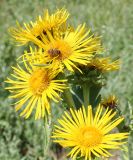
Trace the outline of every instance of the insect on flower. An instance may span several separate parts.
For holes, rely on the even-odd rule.
[[[49,49],[48,52],[49,53],[51,57],[56,57],[61,55],[61,51],[60,50],[55,48],[56,49]]]

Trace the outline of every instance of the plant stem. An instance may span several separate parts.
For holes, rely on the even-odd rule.
[[[71,108],[75,109],[75,104],[73,99],[72,94],[69,88],[68,89],[65,89],[63,93],[64,97],[65,100],[69,108]],[[65,74],[61,73],[63,74],[60,74],[59,78],[66,79],[66,78]],[[67,82],[68,88],[69,86],[69,85]]]
[[[44,135],[45,133],[44,138],[44,158],[46,159],[48,155],[47,154],[49,150],[50,144],[50,139],[51,129],[50,128],[51,124],[51,120],[49,124],[49,122],[48,117],[44,117],[46,118],[43,118],[43,120],[44,126],[43,124],[44,130]],[[50,119],[50,116],[49,117]]]
[[[75,109],[75,105],[72,95],[70,91],[70,89],[66,89],[63,93],[65,100],[69,107],[70,109],[70,107],[74,109]]]
[[[83,86],[83,92],[84,102],[84,106],[87,107],[88,107],[89,103],[89,100],[90,96],[89,98],[90,94],[89,85],[86,83],[84,83]]]

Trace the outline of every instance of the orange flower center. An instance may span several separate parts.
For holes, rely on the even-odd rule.
[[[96,146],[100,144],[102,140],[102,135],[96,128],[92,127],[83,127],[85,128],[81,128],[79,137],[80,141],[80,144],[83,146],[88,147],[92,147]]]
[[[67,58],[71,55],[72,50],[68,43],[62,40],[58,40],[50,44],[48,49],[47,52],[50,58],[52,58],[52,59],[56,57],[58,60],[63,60]]]
[[[46,90],[48,88],[50,81],[49,77],[46,71],[42,69],[37,69],[39,70],[34,71],[29,80],[29,84],[32,92],[36,95],[39,95],[40,96],[44,90]]]

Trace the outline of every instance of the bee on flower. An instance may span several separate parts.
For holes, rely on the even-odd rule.
[[[77,64],[87,65],[90,61],[94,55],[96,53],[101,51],[102,50],[101,43],[99,37],[97,37],[89,36],[90,32],[91,31],[86,31],[85,25],[79,25],[75,31],[71,31],[65,32],[64,36],[59,36],[58,38],[54,38],[54,36],[48,30],[47,34],[47,38],[46,36],[42,36],[43,45],[42,52],[34,51],[28,53],[32,58],[34,54],[34,58],[39,60],[39,61],[41,64],[46,62],[46,60],[48,64],[50,62],[53,64],[58,66],[63,65],[69,70],[69,71],[74,72],[74,68],[75,69],[81,70],[77,67]],[[30,60],[30,57],[26,55],[24,60]],[[26,57],[27,57],[29,58],[27,59]]]

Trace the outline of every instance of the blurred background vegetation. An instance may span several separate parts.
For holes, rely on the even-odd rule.
[[[17,113],[15,113],[13,106],[10,106],[14,101],[8,98],[9,93],[4,90],[5,85],[4,81],[11,71],[11,66],[16,64],[16,58],[23,53],[24,47],[17,47],[11,42],[10,37],[7,30],[11,26],[15,26],[17,20],[20,22],[28,22],[31,20],[35,20],[35,17],[43,13],[43,9],[48,9],[53,12],[56,8],[60,8],[65,6],[71,14],[71,23],[76,25],[81,23],[86,22],[89,27],[99,35],[101,35],[103,44],[106,49],[107,55],[109,55],[115,59],[120,58],[122,63],[120,71],[112,73],[108,75],[108,80],[107,84],[102,91],[103,96],[107,96],[111,94],[115,94],[119,99],[120,103],[120,107],[123,112],[126,116],[128,118],[131,111],[131,106],[129,111],[128,101],[132,107],[133,103],[133,47],[132,43],[133,33],[133,0],[64,0],[4,0],[0,0],[0,46],[0,160],[41,160],[45,159],[48,160],[56,159],[54,155],[54,149],[57,146],[52,146],[52,149],[47,152],[47,142],[45,142],[44,137],[46,134],[41,120],[36,121],[32,118],[25,120],[19,117]],[[129,141],[129,155],[125,156],[128,159],[133,159],[133,144],[132,146],[133,139],[131,134]],[[60,151],[56,150],[57,156]]]

